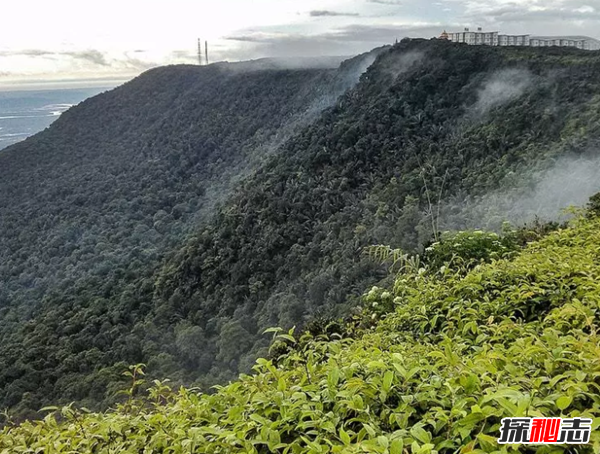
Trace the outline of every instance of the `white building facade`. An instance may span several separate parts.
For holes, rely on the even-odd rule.
[[[585,50],[600,50],[600,41],[586,36],[559,36],[553,37],[531,36],[531,46],[536,47],[550,47],[554,46],[567,47],[574,47]]]
[[[495,46],[499,45],[499,32],[483,32],[481,28],[476,31],[470,31],[467,27],[463,32],[449,33],[447,34],[450,41],[464,43],[472,45],[488,45]]]
[[[499,35],[499,46],[530,46],[530,35]]]
[[[600,41],[596,39],[584,36],[549,36],[513,35],[500,34],[499,32],[486,32],[479,28],[475,31],[466,28],[461,32],[448,33],[444,32],[442,37],[451,41],[456,42],[465,43],[471,45],[508,46],[553,47],[551,46],[566,47],[573,47],[585,50],[600,50]]]

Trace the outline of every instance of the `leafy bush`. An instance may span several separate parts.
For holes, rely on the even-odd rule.
[[[95,413],[69,407],[50,413],[44,420],[5,427],[0,434],[0,454],[33,452],[214,453],[378,453],[382,454],[475,453],[559,453],[576,452],[567,446],[533,447],[526,445],[511,448],[496,444],[501,418],[520,416],[579,416],[595,418],[590,446],[577,448],[580,453],[600,450],[600,384],[600,340],[598,329],[600,298],[600,219],[579,219],[572,227],[551,233],[510,260],[502,259],[477,267],[465,275],[458,272],[412,274],[399,276],[393,288],[373,291],[372,298],[393,299],[397,309],[374,327],[351,338],[320,340],[305,333],[304,348],[293,349],[276,363],[259,359],[252,375],[246,375],[210,395],[183,388],[174,391],[166,382],[156,382],[145,400],[131,400],[110,413]],[[276,338],[293,346],[300,341],[290,333],[274,330]],[[136,386],[136,376],[131,372],[132,388]]]
[[[588,205],[588,213],[593,216],[596,216],[600,215],[600,193],[597,193],[590,198],[590,201]]]
[[[488,262],[494,259],[498,259],[503,258],[518,250],[519,246],[513,240],[511,236],[501,236],[493,232],[471,231],[453,233],[447,232],[442,235],[440,241],[432,244],[426,248],[424,257],[429,266],[436,270],[444,266],[449,266],[453,268],[459,267],[465,269],[470,268],[477,264]]]

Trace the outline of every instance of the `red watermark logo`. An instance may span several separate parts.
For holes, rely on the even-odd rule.
[[[582,418],[503,418],[498,441],[499,444],[588,444],[590,439],[592,419]]]

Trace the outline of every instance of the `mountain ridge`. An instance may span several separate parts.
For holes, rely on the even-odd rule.
[[[246,182],[245,190],[236,194],[227,211],[217,218],[213,229],[198,235],[188,247],[172,260],[157,288],[163,293],[155,301],[169,311],[178,311],[210,333],[222,319],[228,336],[246,341],[246,348],[261,348],[264,355],[266,345],[258,335],[261,327],[290,325],[307,314],[318,312],[324,306],[349,309],[350,304],[357,304],[360,290],[384,275],[366,259],[361,259],[361,249],[372,244],[391,244],[409,250],[437,233],[431,227],[436,208],[427,203],[463,192],[477,194],[477,188],[489,188],[511,171],[552,157],[552,155],[567,155],[578,149],[563,132],[566,124],[588,109],[588,88],[570,91],[570,74],[556,78],[553,57],[575,55],[598,64],[596,56],[580,53],[549,52],[548,69],[536,63],[523,63],[521,49],[493,51],[426,41],[405,42],[380,55],[378,61],[362,76],[361,84],[349,92],[322,118],[287,144],[289,150],[260,170],[256,178]],[[499,73],[505,92],[512,87],[513,78],[538,78],[546,82],[526,84],[528,88],[496,101],[473,120],[472,109],[478,108],[490,85],[497,91]],[[593,128],[586,131],[588,141],[598,137],[598,119],[594,116]],[[221,347],[213,355],[218,360],[225,356]],[[257,345],[248,347],[248,340],[254,333]],[[581,80],[589,80],[590,73],[579,74]],[[231,325],[232,314],[238,321]]]
[[[131,330],[124,328],[150,309],[141,299],[152,287],[152,272],[160,263],[161,255],[176,245],[187,229],[210,218],[215,205],[237,184],[235,178],[242,175],[227,170],[235,167],[248,172],[259,163],[265,147],[279,143],[335,99],[336,94],[353,82],[353,71],[360,70],[360,56],[340,71],[327,69],[230,71],[226,68],[185,66],[155,69],[110,92],[91,99],[66,112],[51,128],[0,153],[0,230],[0,253],[3,263],[0,267],[0,334],[5,344],[1,361],[5,371],[0,380],[3,401],[11,406],[20,401],[25,393],[53,395],[47,384],[63,380],[69,368],[79,377],[76,365],[63,363],[61,351],[65,346],[72,356],[79,355],[79,342],[65,339],[92,335],[92,355],[79,368],[89,375],[113,360],[103,349]],[[35,349],[46,351],[32,362],[27,362],[23,339],[42,336]],[[139,360],[139,352],[121,345],[121,356]],[[41,335],[29,331],[28,323],[45,327]],[[109,323],[80,323],[79,318],[101,319]],[[208,186],[214,195],[217,182],[219,191],[212,201],[205,195]],[[75,380],[64,386],[86,387]],[[118,380],[118,373],[107,372],[111,380]],[[111,326],[113,335],[102,329]]]
[[[64,114],[48,131],[0,153],[0,255],[0,338],[5,346],[0,352],[0,402],[29,418],[43,405],[75,401],[96,409],[113,403],[125,365],[146,361],[150,375],[203,386],[226,382],[252,366],[256,357],[266,355],[270,341],[261,332],[269,326],[304,325],[320,313],[324,318],[346,314],[359,303],[364,289],[387,277],[386,269],[361,252],[372,244],[387,244],[409,251],[421,251],[437,234],[436,204],[462,218],[461,196],[480,196],[506,182],[512,173],[561,157],[582,155],[600,138],[600,122],[596,109],[600,61],[596,54],[567,49],[492,49],[463,46],[436,40],[409,40],[348,61],[337,70],[272,70],[228,73],[219,66],[158,69]],[[10,173],[21,166],[19,187],[32,189],[18,195]],[[222,175],[231,180],[231,192],[219,186]],[[207,193],[223,196],[211,205]]]
[[[351,453],[412,454],[468,452],[487,453],[508,452],[508,446],[497,446],[502,418],[523,417],[589,418],[589,441],[580,452],[594,452],[600,445],[600,437],[594,429],[600,408],[597,379],[600,368],[598,350],[597,315],[600,269],[598,262],[600,196],[595,196],[588,210],[568,226],[542,231],[509,232],[506,237],[480,232],[466,232],[446,238],[429,248],[430,259],[416,267],[407,259],[389,287],[370,289],[361,313],[340,330],[315,334],[274,329],[272,359],[258,359],[251,375],[241,375],[239,379],[208,394],[182,387],[176,390],[168,381],[156,380],[145,392],[143,365],[131,366],[127,372],[130,382],[124,402],[112,410],[100,413],[71,406],[46,408],[44,421],[9,424],[0,431],[0,447],[3,453],[53,449],[65,452],[94,452],[110,450],[126,453],[145,451],[256,453],[288,452],[301,453]],[[541,448],[552,452],[573,453],[573,444]],[[521,444],[509,449],[525,453],[539,452],[540,448]],[[523,250],[517,245],[522,234],[531,241]]]

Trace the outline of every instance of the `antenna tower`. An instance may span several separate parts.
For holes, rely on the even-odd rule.
[[[205,41],[205,62],[207,66],[209,64],[208,53],[208,43],[209,42]]]
[[[201,40],[202,39],[198,38],[198,64],[201,65],[202,65],[202,51]]]

